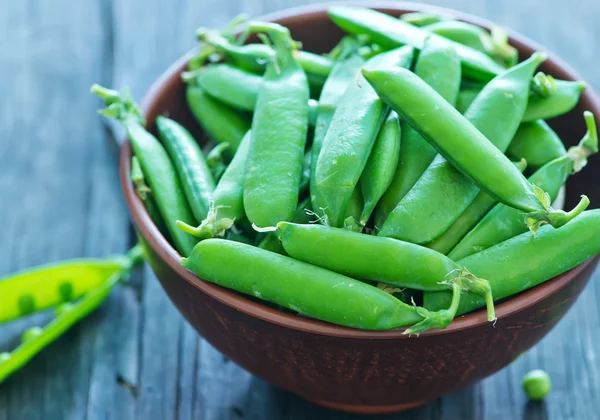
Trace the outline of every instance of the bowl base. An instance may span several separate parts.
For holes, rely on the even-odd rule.
[[[310,402],[333,410],[345,412],[353,414],[364,414],[368,415],[385,414],[390,414],[409,410],[426,405],[431,401],[429,400],[422,400],[420,401],[402,404],[388,405],[358,405],[338,403],[318,400],[309,400]]]

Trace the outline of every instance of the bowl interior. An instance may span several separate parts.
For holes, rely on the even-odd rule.
[[[327,335],[362,338],[402,338],[401,331],[376,332],[356,330],[296,316],[281,312],[255,302],[243,296],[201,280],[180,265],[179,256],[158,231],[151,221],[131,185],[129,174],[131,149],[127,141],[123,147],[121,163],[121,175],[124,192],[130,211],[139,231],[158,254],[186,281],[194,285],[200,293],[205,293],[218,300],[253,316],[288,327]],[[193,51],[170,67],[153,86],[142,102],[142,108],[149,124],[150,131],[155,132],[154,119],[159,115],[166,115],[184,125],[204,147],[209,141],[189,111],[185,101],[185,87],[179,77]],[[305,50],[320,53],[329,51],[339,40],[343,34],[326,16],[326,4],[292,9],[259,18],[274,21],[289,27],[295,40],[301,41]],[[600,101],[589,87],[574,110],[565,115],[550,121],[550,125],[555,129],[568,147],[576,144],[586,131],[582,115],[584,110],[590,110],[600,116]],[[523,310],[541,299],[557,292],[581,271],[587,263],[496,306],[498,317]],[[598,157],[594,155],[583,172],[570,177],[568,181],[565,208],[570,209],[578,202],[581,194],[587,194],[594,208],[600,200],[600,189],[593,180],[600,179],[600,167],[597,163]],[[549,52],[549,58],[539,69],[557,78],[568,80],[581,80],[574,71],[553,54]],[[446,330],[433,330],[424,334],[447,334],[453,331],[476,327],[487,322],[484,311],[478,311],[458,318]],[[382,3],[370,2],[366,5],[396,16],[406,12],[431,9],[427,6],[404,3]],[[512,44],[518,48],[521,59],[528,57],[535,51],[545,49],[522,36],[507,30]],[[443,10],[444,13],[489,29],[492,23],[479,18],[449,10]]]

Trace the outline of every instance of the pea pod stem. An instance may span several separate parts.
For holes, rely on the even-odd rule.
[[[139,245],[130,250],[126,256],[122,257],[123,261],[118,270],[106,274],[101,282],[85,293],[79,302],[73,304],[65,303],[57,308],[55,317],[45,328],[35,327],[28,330],[23,334],[22,342],[12,353],[0,353],[0,383],[27,363],[37,354],[63,334],[76,323],[98,307],[106,298],[117,283],[124,279],[134,266],[143,259],[141,246]]]

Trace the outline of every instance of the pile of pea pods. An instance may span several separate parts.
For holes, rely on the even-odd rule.
[[[588,111],[581,117],[588,130],[577,146],[567,149],[546,120],[573,110],[586,86],[580,82],[558,80],[537,70],[547,55],[539,51],[521,61],[502,30],[486,31],[474,25],[431,14],[409,13],[399,18],[361,7],[333,6],[328,11],[330,19],[348,34],[327,54],[304,52],[285,26],[237,18],[223,31],[198,29],[199,51],[182,75],[189,109],[210,140],[211,149],[202,150],[188,130],[174,120],[161,116],[155,120],[158,138],[144,129],[146,122],[129,95],[97,86],[92,88],[108,105],[100,112],[125,124],[133,149],[132,180],[154,223],[182,256],[182,265],[204,279],[292,313],[348,327],[371,330],[405,328],[406,335],[449,326],[455,316],[485,307],[490,321],[495,320],[494,302],[531,288],[574,267],[600,252],[600,210],[586,210],[590,202],[585,195],[573,210],[552,206],[570,174],[581,170],[599,147],[594,116]],[[252,35],[260,41],[247,44]]]

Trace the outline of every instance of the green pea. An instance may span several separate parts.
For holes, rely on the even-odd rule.
[[[74,291],[73,282],[67,281],[65,281],[59,285],[58,291],[62,300],[66,302],[73,300]]]
[[[24,343],[30,342],[38,337],[42,334],[43,330],[41,327],[36,326],[28,329],[22,334],[21,338],[21,342]]]
[[[36,308],[35,300],[33,298],[30,294],[26,294],[26,295],[21,296],[18,301],[18,306],[20,315],[23,316],[30,314],[34,312],[35,312]]]
[[[397,167],[391,183],[379,202],[375,214],[375,226],[378,228],[382,226],[389,214],[415,184],[431,163],[437,154],[436,150],[413,128],[409,124],[403,123],[400,154]],[[453,46],[427,39],[416,61],[414,73],[434,89],[452,105],[456,102],[461,80],[461,74],[460,61]]]
[[[548,373],[539,369],[528,372],[524,377],[522,383],[523,389],[529,399],[536,401],[541,401],[551,392],[551,380]]]

